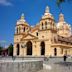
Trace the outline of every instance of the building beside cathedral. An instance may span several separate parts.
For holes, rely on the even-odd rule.
[[[49,56],[63,56],[64,54],[71,55],[72,55],[72,38],[71,31],[71,27],[64,19],[64,15],[61,13],[60,12],[59,19],[58,23],[56,23],[53,16],[50,12],[48,5],[45,10],[45,12],[40,21],[40,22],[33,27],[30,26],[26,21],[23,14],[22,14],[20,19],[17,21],[15,29],[14,40],[14,48],[13,55],[16,56],[25,56],[23,57],[28,56],[32,56],[37,57],[44,56],[48,57]]]

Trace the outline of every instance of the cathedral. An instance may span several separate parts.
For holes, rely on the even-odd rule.
[[[13,55],[15,56],[24,57],[28,56],[39,57],[43,56],[47,57],[52,56],[60,56],[58,57],[65,55],[63,54],[72,55],[72,41],[71,26],[64,20],[64,16],[61,12],[59,15],[59,19],[57,23],[56,23],[54,18],[52,14],[51,14],[48,5],[45,10],[44,14],[41,18],[38,24],[37,24],[33,27],[28,24],[24,17],[24,14],[22,14],[20,19],[18,20],[17,21],[15,29],[14,40],[14,46]]]

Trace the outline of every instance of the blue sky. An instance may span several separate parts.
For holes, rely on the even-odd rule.
[[[6,44],[7,45],[11,43],[13,43],[15,28],[16,22],[20,17],[22,13],[24,13],[26,21],[31,25],[34,25],[39,22],[39,21],[44,13],[45,7],[48,6],[50,7],[50,11],[53,15],[57,23],[58,19],[58,18],[60,11],[56,4],[56,1],[55,3],[56,0],[0,0],[0,45],[2,41],[6,41],[5,45]],[[72,24],[72,2],[66,3],[68,2],[62,4],[62,13],[64,14],[66,22],[69,22],[67,23]]]

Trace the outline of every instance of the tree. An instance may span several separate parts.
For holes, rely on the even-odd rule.
[[[60,10],[61,13],[62,11],[62,3],[66,3],[64,2],[71,3],[72,1],[72,0],[56,0],[56,3]]]
[[[56,2],[59,7],[61,3],[65,2],[65,0],[57,0]]]
[[[9,56],[13,56],[13,44],[11,43],[8,48],[8,52]]]
[[[72,2],[72,0],[56,0],[57,5],[59,6],[64,2],[69,2],[67,3]]]
[[[1,45],[0,48],[0,54],[1,56],[2,49]]]

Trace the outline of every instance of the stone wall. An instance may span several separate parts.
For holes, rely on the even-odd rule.
[[[0,60],[0,72],[36,72],[42,69],[43,67],[43,62],[42,61],[32,60],[13,60],[15,61],[11,60],[5,60],[7,61],[3,60]]]

